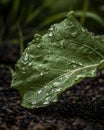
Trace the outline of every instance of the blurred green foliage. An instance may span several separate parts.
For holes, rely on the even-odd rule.
[[[24,39],[24,41],[28,41],[33,37],[34,33],[39,32],[37,33],[43,34],[46,30],[52,23],[61,21],[66,15],[67,12],[71,10],[75,10],[76,11],[76,15],[79,19],[82,24],[92,31],[96,33],[99,32],[104,32],[104,0],[79,0],[34,0],[36,1],[30,0],[0,0],[0,39],[1,43],[6,40],[10,41],[12,43],[18,43]],[[23,39],[22,37],[23,35]]]

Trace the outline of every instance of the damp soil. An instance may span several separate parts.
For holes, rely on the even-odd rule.
[[[12,78],[11,74],[10,67],[14,69],[14,66],[19,57],[19,50],[18,46],[14,45],[4,44],[0,47],[0,130],[104,130],[104,70],[99,70],[96,77],[94,78],[87,78],[78,84],[68,89],[63,93],[60,95],[59,100],[57,103],[53,104],[48,107],[31,110],[24,108],[20,105],[21,101],[20,95],[19,95],[18,91],[12,88],[11,87],[11,82]]]

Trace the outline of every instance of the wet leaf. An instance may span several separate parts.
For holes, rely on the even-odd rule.
[[[96,37],[91,33],[90,33],[84,28],[81,25],[76,19],[74,16],[73,12],[69,12],[66,19],[63,21],[57,24],[55,24],[51,26],[46,34],[42,36],[36,34],[33,40],[31,41],[19,60],[16,65],[16,70],[13,76],[12,85],[15,88],[19,90],[22,97],[22,106],[26,107],[27,108],[33,108],[44,107],[58,100],[58,96],[68,88],[82,80],[83,78],[88,77],[94,77],[96,74],[97,69],[101,67],[104,67],[104,36],[96,36]]]

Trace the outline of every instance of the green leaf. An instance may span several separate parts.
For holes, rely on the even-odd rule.
[[[22,97],[22,106],[26,107],[27,108],[33,108],[44,107],[54,102],[57,102],[58,98],[58,96],[68,88],[82,80],[83,78],[88,77],[94,77],[96,74],[97,69],[101,67],[104,67],[104,36],[96,36],[96,37],[91,33],[90,33],[84,28],[81,25],[76,19],[73,12],[69,12],[66,19],[63,21],[57,24],[52,25],[49,29],[47,33],[45,35],[41,36],[37,34],[35,35],[33,40],[28,44],[28,46],[17,63],[16,67],[16,71],[13,76],[12,85],[15,88],[19,90]]]

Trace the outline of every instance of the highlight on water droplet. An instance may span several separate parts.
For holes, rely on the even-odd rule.
[[[33,103],[32,101],[32,105],[35,105],[36,104],[35,100]]]
[[[52,84],[56,87],[61,84],[59,82],[55,82]]]
[[[43,76],[43,72],[41,72],[40,75]]]
[[[28,54],[26,53],[24,57],[24,61],[27,61],[28,59]]]
[[[37,48],[40,48],[41,47],[40,43],[38,46],[37,44]]]
[[[56,92],[60,92],[61,90],[61,88],[58,88],[54,91]]]
[[[74,69],[76,66],[77,65],[73,65]]]
[[[49,104],[49,103],[50,102],[46,101],[42,104],[46,105]]]
[[[76,31],[72,33],[71,34],[72,37],[76,37],[77,36],[77,32]]]
[[[65,47],[64,42],[62,41],[60,41],[60,45],[61,49],[64,49]]]
[[[26,72],[24,68],[21,68],[21,71],[24,75]]]
[[[82,32],[85,32],[86,31],[83,27],[81,28]]]
[[[53,36],[53,33],[51,32],[49,32],[48,36],[51,37]]]
[[[28,65],[29,67],[33,65],[32,64],[31,61]]]

